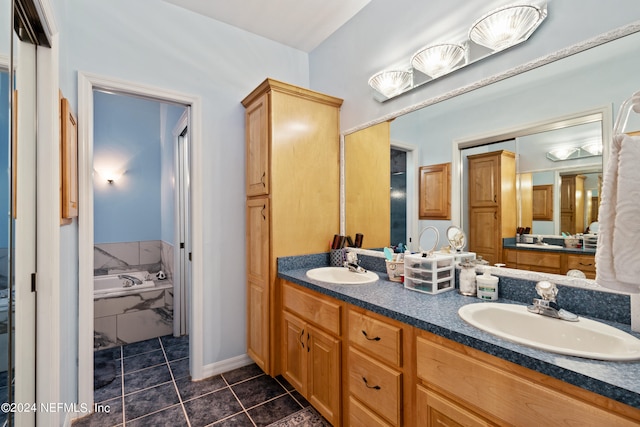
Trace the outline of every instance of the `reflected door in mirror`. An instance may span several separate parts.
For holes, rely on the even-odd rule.
[[[584,216],[584,185],[585,175],[566,175],[561,177],[561,232],[565,232],[571,234],[581,233],[585,231]]]
[[[469,250],[481,256],[491,264],[502,262],[502,238],[515,236],[516,226],[516,192],[515,154],[505,150],[468,156],[468,173],[469,239]]]

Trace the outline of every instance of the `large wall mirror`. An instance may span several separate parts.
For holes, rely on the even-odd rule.
[[[597,219],[594,204],[598,203],[600,192],[600,180],[612,129],[613,117],[623,101],[640,88],[634,75],[640,64],[640,33],[633,33],[506,79],[399,116],[390,121],[390,148],[407,152],[407,188],[404,196],[407,201],[406,218],[407,240],[417,249],[419,231],[430,225],[435,226],[443,237],[450,225],[468,227],[468,210],[465,203],[466,195],[464,153],[499,150],[503,149],[517,153],[518,181],[520,187],[530,187],[531,197],[537,197],[550,196],[548,210],[533,212],[525,200],[530,196],[518,195],[518,222],[531,222],[532,232],[543,235],[584,232],[589,224]],[[417,167],[452,162],[451,220],[417,220]],[[561,222],[560,209],[563,176],[584,176],[585,201],[581,215],[584,224],[570,229]],[[376,172],[348,155],[349,134],[348,133],[345,137],[345,168],[357,168],[364,174],[375,176]],[[558,148],[574,149],[567,159],[553,161],[546,155]],[[355,186],[345,179],[345,192],[374,191],[379,189]],[[604,142],[604,153],[588,152],[589,144],[600,140]],[[358,224],[348,224],[349,210],[359,208],[347,204],[345,215],[347,230],[357,230]],[[390,221],[383,215],[382,220],[367,227],[390,228]],[[391,196],[390,186],[383,189]]]

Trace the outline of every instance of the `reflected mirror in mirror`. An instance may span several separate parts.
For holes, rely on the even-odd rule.
[[[399,116],[390,122],[390,146],[411,147],[417,158],[415,163],[407,159],[407,164],[424,166],[454,161],[460,149],[473,145],[469,141],[483,139],[481,145],[497,141],[487,137],[512,131],[512,143],[506,150],[515,152],[521,149],[534,148],[525,144],[536,144],[523,137],[522,129],[537,123],[556,123],[559,118],[593,111],[596,109],[607,110],[606,118],[610,126],[614,113],[626,97],[638,90],[633,71],[640,67],[640,34],[638,32],[458,96]],[[411,237],[417,251],[417,236],[423,227],[433,225],[444,235],[446,228],[456,222],[470,237],[465,225],[469,222],[462,202],[466,200],[466,185],[461,185],[467,179],[459,169],[465,165],[453,165],[452,221],[434,220],[417,221],[417,205],[407,207],[407,241]],[[370,205],[345,204],[345,214],[348,219],[350,210],[369,211],[368,225],[373,228],[389,227],[388,217],[379,217],[371,213]],[[519,156],[523,169],[531,172],[535,185],[544,185],[543,176],[533,174],[543,173],[542,167],[524,169],[526,158]],[[552,230],[549,234],[560,234],[559,222],[556,229],[556,221],[539,221]],[[407,189],[406,198],[408,204],[415,199],[417,203],[418,195],[416,190]],[[593,169],[563,170],[562,174],[573,172],[584,174],[599,173]],[[572,123],[571,126],[592,124],[594,127],[600,119],[591,118],[585,122]],[[345,187],[354,191],[349,177],[346,177]],[[345,156],[345,167],[348,168],[353,157]],[[554,191],[554,203],[558,203],[560,191]],[[417,173],[407,172],[410,184]],[[592,190],[592,198],[600,196],[597,189]],[[516,146],[516,137],[522,137],[522,142]],[[559,214],[559,206],[553,209],[553,215]],[[415,227],[409,218],[414,215]],[[359,169],[374,174],[371,169]],[[389,185],[381,184],[388,192]],[[355,230],[358,224],[351,223]],[[587,160],[595,164],[595,159]],[[480,138],[471,138],[479,134]]]
[[[458,252],[462,251],[466,245],[466,235],[463,230],[456,226],[451,226],[446,230],[446,235],[450,245],[450,247]]]

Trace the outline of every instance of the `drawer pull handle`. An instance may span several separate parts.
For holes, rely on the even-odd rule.
[[[361,331],[364,336],[367,340],[374,341],[380,341],[381,339],[381,338],[377,336],[373,338],[370,338],[365,330],[363,330]]]
[[[585,263],[579,262],[580,265],[585,266],[591,266],[594,264],[590,263]]]
[[[263,172],[261,179],[261,182],[264,188],[266,188],[265,177],[266,179],[266,172]]]
[[[302,330],[301,331],[301,332],[299,340],[300,343],[302,348],[306,347],[305,346],[303,340],[304,333],[304,329]]]
[[[377,390],[379,390],[382,388],[379,385],[371,386],[368,384],[366,377],[363,376],[362,379],[365,384],[366,387],[369,388]]]
[[[267,204],[263,205],[263,207],[261,211],[261,213],[263,220],[266,220],[265,209],[266,211],[266,205]]]
[[[310,352],[309,339],[310,341],[310,335],[307,331],[307,352]]]

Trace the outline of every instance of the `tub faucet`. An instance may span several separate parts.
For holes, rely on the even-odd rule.
[[[125,274],[122,274],[118,275],[119,280],[120,279],[126,279],[131,281],[136,285],[140,285],[143,283],[142,280],[141,280],[136,277],[129,275]]]
[[[541,281],[536,284],[536,291],[541,298],[534,298],[533,305],[528,306],[527,309],[529,312],[555,318],[575,322],[579,320],[578,316],[559,307],[556,301],[556,297],[558,293],[557,287],[553,284],[547,281]]]

